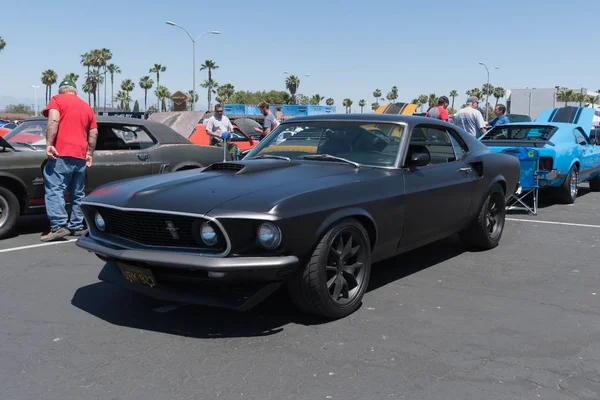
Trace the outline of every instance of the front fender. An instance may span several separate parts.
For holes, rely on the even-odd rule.
[[[374,236],[370,238],[372,244],[377,242],[378,234],[378,228],[373,218],[366,210],[359,208],[346,208],[335,211],[322,221],[322,222],[319,226],[317,232],[317,237],[321,238],[336,222],[344,218],[351,217],[360,217],[358,218],[368,220],[371,226],[365,226],[368,232]]]

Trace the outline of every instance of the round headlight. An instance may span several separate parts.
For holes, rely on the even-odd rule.
[[[102,216],[97,212],[96,211],[95,218],[95,224],[97,228],[101,231],[105,231],[106,225],[104,220]]]
[[[281,240],[281,233],[278,227],[274,224],[270,222],[265,222],[260,225],[258,229],[258,240],[260,244],[264,247],[268,249],[275,249],[280,244]]]
[[[204,243],[209,246],[212,246],[216,244],[218,240],[218,237],[216,232],[212,226],[207,222],[204,222],[201,227],[201,238]]]

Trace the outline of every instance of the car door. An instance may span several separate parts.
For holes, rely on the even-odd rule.
[[[155,162],[151,158],[151,150],[156,144],[153,138],[140,126],[133,125],[105,124],[98,124],[98,138],[92,166],[87,169],[86,193],[90,192],[99,186],[113,181],[152,174]]]
[[[408,152],[406,157],[407,161],[412,154],[424,152],[429,154],[431,158],[429,165],[413,168],[405,167],[404,171],[406,188],[406,205],[404,221],[403,240],[400,247],[419,245],[437,240],[455,232],[463,225],[471,206],[473,192],[477,175],[465,161],[468,150],[467,146],[460,138],[457,132],[443,127],[422,124],[416,126],[412,129]]]
[[[230,142],[238,146],[241,152],[254,146],[254,140],[250,137],[246,135],[240,130],[234,127],[233,132],[231,132],[231,137]]]
[[[596,171],[596,167],[600,164],[600,149],[595,145],[591,143],[582,128],[578,127],[573,130],[574,139],[577,144],[578,151],[580,158],[581,165],[580,172],[580,180],[587,180],[592,173]]]

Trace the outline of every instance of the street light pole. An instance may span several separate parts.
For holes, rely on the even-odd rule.
[[[32,88],[34,88],[34,115],[36,116],[38,115],[37,98],[37,89],[41,86],[35,85],[31,85]]]
[[[482,62],[479,62],[479,64],[484,66],[486,70],[487,74],[487,85],[486,89],[488,88],[489,88],[490,80],[490,75],[489,70],[486,64]],[[489,92],[486,90],[486,114],[488,113],[489,101]],[[500,68],[496,66],[495,69],[499,69]]]
[[[195,39],[190,35],[188,31],[184,28],[171,21],[166,21],[166,24],[177,27],[183,30],[188,36],[192,42],[193,46],[193,78],[192,101],[192,105],[193,103],[192,111],[196,110],[195,109],[196,98],[196,86],[195,81],[196,83],[195,73],[196,69],[195,62],[196,57],[195,54],[195,48],[196,42],[199,38],[205,34],[212,34],[216,35],[220,34],[220,31],[207,31],[202,33]]]

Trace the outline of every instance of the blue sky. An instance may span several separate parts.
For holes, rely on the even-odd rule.
[[[342,100],[349,96],[354,102],[353,110],[358,110],[357,102],[362,98],[371,104],[373,89],[380,88],[385,95],[394,84],[399,88],[399,101],[409,101],[421,94],[448,94],[453,88],[459,91],[456,108],[466,100],[465,90],[483,85],[487,78],[485,70],[478,62],[485,62],[491,69],[491,84],[507,89],[556,86],[600,88],[597,63],[599,57],[595,45],[594,15],[600,15],[600,1],[551,2],[538,0],[485,2],[435,1],[419,2],[338,0],[290,2],[223,1],[207,2],[180,0],[171,2],[151,0],[141,1],[33,0],[3,4],[0,34],[8,44],[0,54],[0,108],[15,100],[33,102],[32,84],[40,84],[41,71],[51,68],[62,78],[68,72],[80,73],[79,86],[84,78],[85,70],[80,63],[80,55],[91,49],[106,47],[113,51],[113,60],[123,72],[115,77],[115,88],[125,77],[136,81],[133,99],[144,100],[137,83],[156,62],[166,65],[167,71],[161,74],[161,83],[173,91],[190,89],[192,85],[192,43],[183,30],[164,24],[168,19],[185,27],[195,37],[206,30],[220,30],[221,35],[203,35],[196,47],[196,68],[207,58],[214,61],[221,67],[213,73],[217,83],[232,83],[237,90],[285,89],[283,71],[289,71],[301,76],[300,93],[311,95],[315,93],[334,98],[340,112]],[[206,89],[199,88],[198,108],[206,105]],[[207,78],[205,71],[196,70],[197,85]],[[44,86],[38,89],[38,105],[44,102]],[[149,104],[154,103],[154,96],[149,94]]]

